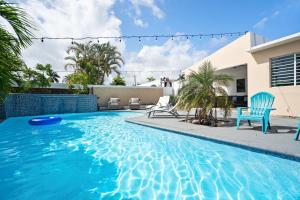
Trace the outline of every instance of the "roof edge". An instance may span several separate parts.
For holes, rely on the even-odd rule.
[[[281,45],[290,43],[294,41],[300,40],[300,32],[297,33],[283,37],[258,45],[252,47],[246,52],[253,53],[254,53],[268,49],[279,46]]]

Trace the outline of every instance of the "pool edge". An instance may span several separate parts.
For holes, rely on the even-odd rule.
[[[221,144],[229,145],[235,147],[248,150],[253,152],[260,153],[261,153],[284,159],[300,162],[300,156],[298,156],[286,153],[271,150],[252,146],[247,145],[219,139],[209,137],[201,135],[191,132],[179,130],[175,130],[171,128],[167,128],[141,122],[134,121],[129,118],[124,120],[126,121],[126,122],[138,125],[154,128],[160,130],[172,132],[176,134],[178,134],[196,138],[205,140]]]

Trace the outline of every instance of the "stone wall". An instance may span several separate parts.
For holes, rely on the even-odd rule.
[[[69,113],[94,112],[97,111],[97,97],[94,95],[83,95],[61,94],[10,94],[7,98],[4,105],[5,113],[5,117],[13,117],[24,116],[41,115],[52,114]]]

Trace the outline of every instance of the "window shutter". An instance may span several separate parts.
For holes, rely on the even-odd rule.
[[[300,54],[296,54],[296,84],[299,85],[300,85]]]
[[[291,55],[274,58],[271,59],[271,85],[272,87],[281,86],[285,86],[294,85],[294,54]],[[299,85],[300,83],[300,66],[299,68]],[[298,55],[298,58],[300,64],[300,55]]]

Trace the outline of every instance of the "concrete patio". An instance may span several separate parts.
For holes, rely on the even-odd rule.
[[[177,119],[169,115],[158,115],[154,118],[148,118],[146,114],[142,116],[134,117],[127,119],[128,122],[174,131],[181,134],[189,135],[205,139],[213,140],[217,142],[227,143],[232,145],[273,154],[282,157],[286,157],[300,161],[300,141],[295,141],[294,136],[299,119],[273,116],[271,118],[271,129],[265,135],[261,131],[261,127],[259,123],[253,123],[251,128],[249,127],[247,122],[243,122],[239,130],[236,129],[235,124],[235,113],[233,113],[229,121],[220,127],[210,127],[196,124],[188,123],[181,121],[186,117],[183,115]]]

